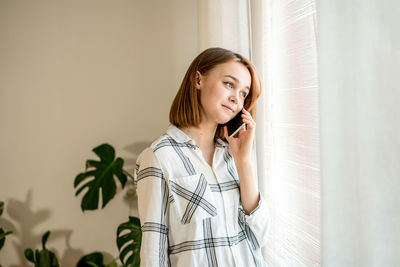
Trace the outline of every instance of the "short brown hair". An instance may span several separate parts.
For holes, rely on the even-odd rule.
[[[254,119],[256,119],[256,102],[261,93],[261,84],[259,75],[255,67],[250,61],[239,54],[223,48],[215,47],[206,49],[195,58],[189,67],[184,77],[178,92],[171,106],[169,117],[170,123],[171,123],[178,127],[196,126],[201,122],[200,111],[200,91],[196,89],[195,84],[196,72],[198,71],[203,75],[219,64],[225,63],[230,60],[235,59],[242,64],[249,70],[251,77],[251,82],[250,91],[244,102],[244,108],[249,111]],[[225,140],[222,125],[218,125],[215,136]]]

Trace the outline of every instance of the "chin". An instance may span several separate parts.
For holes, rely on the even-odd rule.
[[[231,120],[235,117],[234,113],[233,112],[231,116],[230,116],[226,113],[222,113],[224,114],[218,114],[220,115],[216,116],[216,121],[217,119],[218,124],[225,124]]]
[[[225,124],[231,120],[232,119],[233,119],[233,117],[231,118],[223,118],[219,120],[219,124]]]

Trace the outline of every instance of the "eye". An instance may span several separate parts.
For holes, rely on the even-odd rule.
[[[223,83],[229,87],[229,88],[233,88],[233,84],[230,82],[225,82]]]
[[[241,93],[243,97],[246,97],[247,95],[247,93],[243,91]]]

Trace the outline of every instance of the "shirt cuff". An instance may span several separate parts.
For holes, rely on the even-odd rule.
[[[243,208],[241,202],[240,205],[240,214],[239,216],[242,222],[244,222],[248,223],[252,221],[256,220],[257,217],[265,217],[265,216],[267,212],[265,202],[261,192],[259,192],[259,199],[257,207],[250,212],[250,214],[246,214],[246,213]]]

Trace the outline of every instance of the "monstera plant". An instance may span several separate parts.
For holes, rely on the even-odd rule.
[[[74,187],[76,190],[76,197],[80,194],[87,188],[81,200],[81,207],[82,211],[99,209],[99,204],[100,190],[101,188],[102,203],[101,208],[104,208],[116,194],[117,182],[124,188],[127,182],[127,177],[134,179],[131,175],[123,169],[124,161],[121,157],[116,158],[114,148],[108,144],[103,144],[96,147],[92,150],[101,160],[87,160],[85,171],[77,175],[74,182]],[[138,218],[130,216],[127,222],[120,224],[117,230],[116,242],[120,253],[119,257],[124,266],[131,266],[135,267],[140,265],[140,260],[139,255],[142,235],[141,231],[140,222]],[[100,252],[96,252],[85,256],[80,260],[84,262],[90,261],[90,265],[77,265],[80,266],[102,266],[102,256]],[[97,265],[95,262],[99,262]]]

